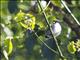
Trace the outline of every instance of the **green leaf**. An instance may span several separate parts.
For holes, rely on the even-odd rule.
[[[76,43],[76,45],[79,49],[80,47],[80,40],[78,39]]]
[[[9,46],[8,55],[12,53],[13,47],[12,41],[10,39],[9,42]]]
[[[75,44],[74,46],[74,41],[73,41],[69,43],[67,47],[69,52],[72,54],[74,54],[76,51]]]
[[[78,52],[80,52],[80,41],[79,38],[75,44]]]
[[[25,14],[24,18],[26,19],[22,22],[20,22],[21,26],[23,26],[25,28],[32,30],[35,28],[35,17],[31,14]]]
[[[61,3],[60,0],[55,0],[50,2],[54,3],[53,4],[59,7],[61,7]]]
[[[35,27],[35,17],[31,14],[30,13],[26,14],[24,12],[20,11],[16,16],[14,19],[18,22],[19,22],[19,24],[23,27],[27,29],[33,30]]]
[[[9,39],[5,39],[4,44],[6,52],[7,50],[8,55],[10,55],[11,54],[13,49],[13,45],[11,39],[7,38]]]
[[[20,10],[19,14],[18,12],[17,14],[14,18],[15,21],[17,22],[23,20],[25,13],[24,13]]]

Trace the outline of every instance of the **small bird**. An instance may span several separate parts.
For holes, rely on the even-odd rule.
[[[56,23],[51,24],[52,30],[54,34],[55,37],[59,36],[61,34],[61,30],[62,30],[61,26],[59,22],[61,21],[58,20],[56,21],[54,22]],[[48,29],[45,34],[46,34],[46,37],[51,37],[51,33],[49,29]]]

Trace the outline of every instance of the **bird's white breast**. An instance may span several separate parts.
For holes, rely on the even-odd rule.
[[[56,22],[52,27],[53,32],[56,37],[60,35],[62,29],[60,24]]]

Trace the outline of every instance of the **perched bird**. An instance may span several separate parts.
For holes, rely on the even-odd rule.
[[[56,58],[56,54],[54,53],[43,44],[42,44],[41,48],[42,46],[42,53],[44,57],[48,60],[53,60],[54,59],[55,60]],[[48,28],[45,33],[45,34],[47,38],[46,42],[45,40],[44,42],[51,48],[55,50],[56,50],[57,46],[56,48],[56,44],[51,35],[51,33],[49,29],[50,28]],[[52,30],[54,34],[55,37],[59,36],[61,34],[61,30],[62,30],[61,26],[58,20],[56,21],[52,24],[51,23]]]
[[[61,31],[62,29],[58,19],[57,21],[54,22],[56,23],[51,24],[52,30],[54,34],[55,37],[59,36],[61,33]],[[51,33],[49,29],[45,32],[46,37],[51,37]]]

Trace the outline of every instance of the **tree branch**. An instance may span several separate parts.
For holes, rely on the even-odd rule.
[[[78,37],[79,39],[80,37],[80,25],[75,22],[75,21],[70,19],[69,17],[70,16],[66,14],[65,11],[62,10],[62,9],[55,5],[51,2],[50,1],[49,7],[52,8],[54,8],[52,9],[60,13],[64,16],[63,19],[64,22],[67,23],[70,28],[75,32]],[[44,0],[48,2],[50,0]]]

